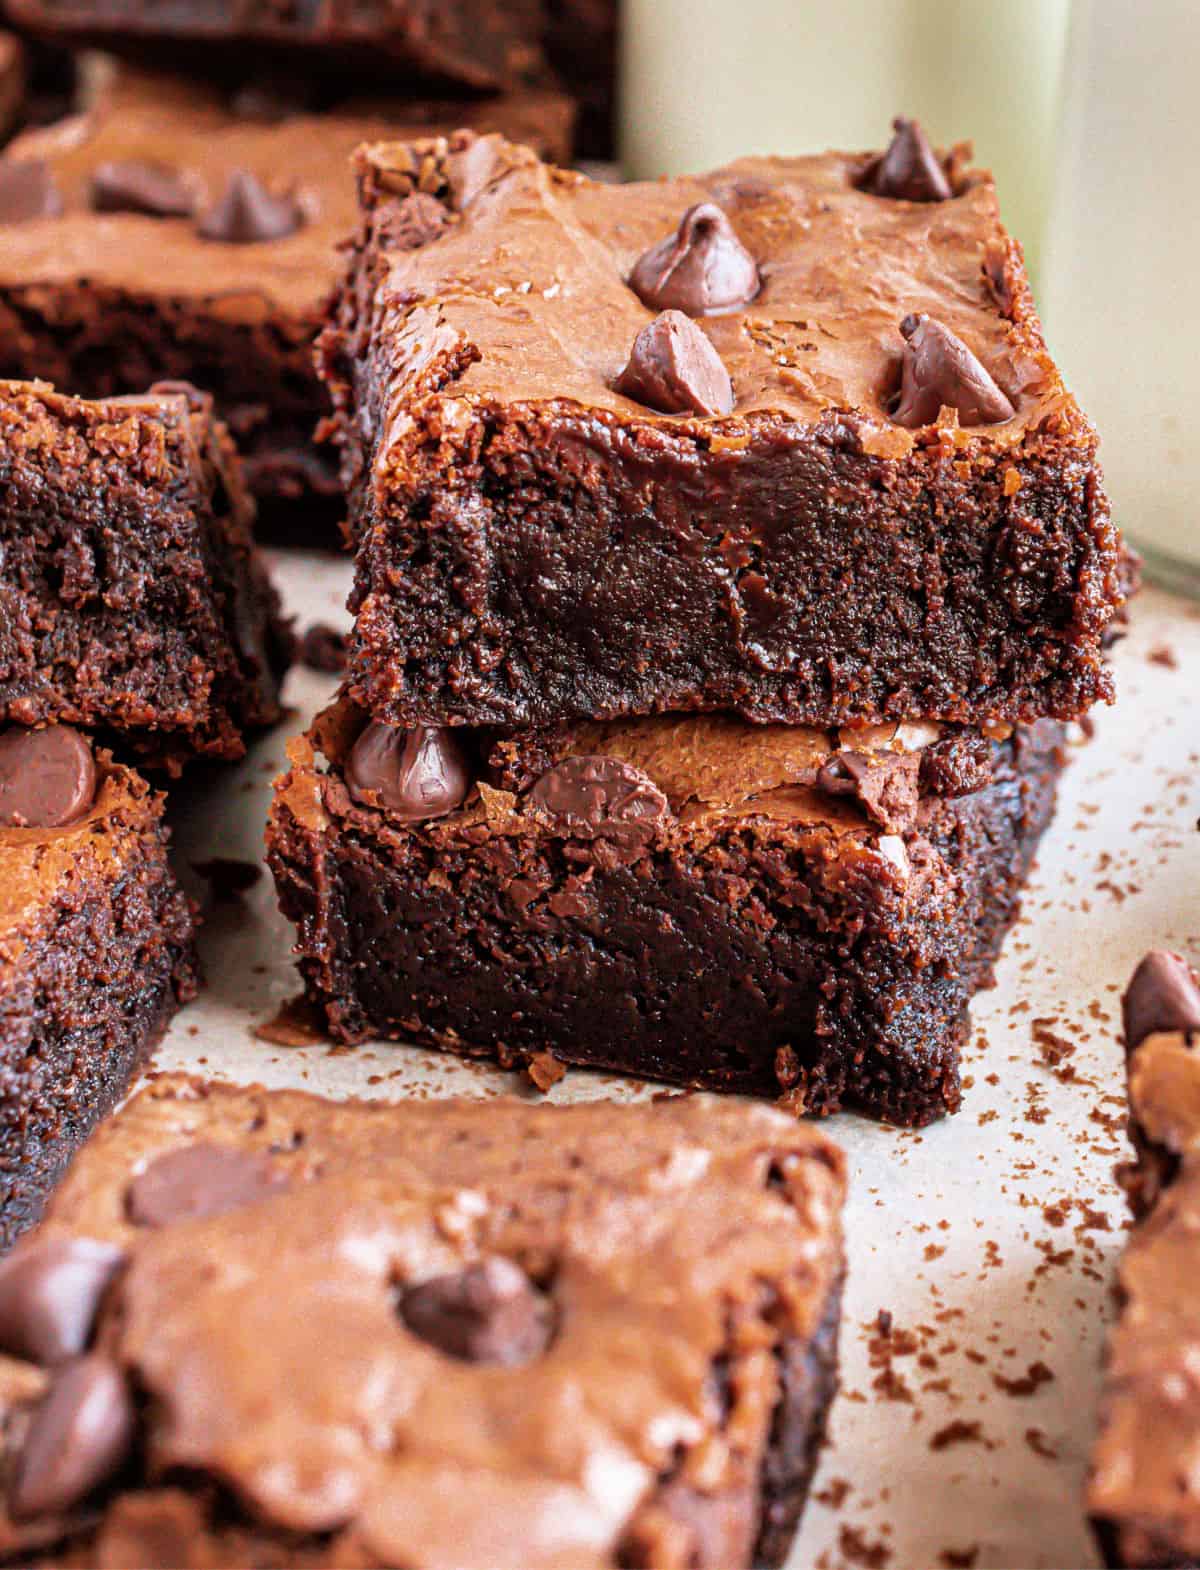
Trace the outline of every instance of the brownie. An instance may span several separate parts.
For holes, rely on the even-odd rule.
[[[24,115],[27,84],[27,59],[24,45],[14,34],[0,29],[0,142],[6,139]]]
[[[0,1251],[33,1222],[74,1150],[118,1100],[180,1003],[195,993],[192,912],[168,865],[162,801],[142,779],[68,726],[34,730],[0,728]]]
[[[756,720],[823,725],[923,718],[975,723],[1075,716],[1112,691],[1100,654],[1105,630],[1122,602],[1121,547],[1099,479],[1095,435],[1046,352],[1018,247],[1002,228],[990,174],[933,160],[944,201],[877,194],[898,154],[746,159],[702,177],[616,186],[552,168],[499,139],[465,150],[454,139],[380,143],[358,154],[362,221],[319,353],[334,400],[357,557],[354,695],[389,723],[529,725],[669,710],[730,708]]]
[[[835,1377],[844,1165],[839,1150],[815,1131],[764,1108],[690,1097],[639,1105],[528,1106],[512,1100],[334,1104],[311,1096],[161,1077],[94,1136],[59,1189],[43,1227],[0,1270],[0,1403],[9,1489],[0,1517],[0,1554],[6,1562],[145,1567],[407,1566],[409,1570],[653,1566],[658,1570],[779,1564],[803,1506]]]
[[[280,619],[278,601],[252,539],[253,505],[245,493],[229,434],[213,416],[210,399],[185,384],[159,384],[144,395],[85,401],[39,383],[0,382],[0,723],[61,720],[121,736],[121,745],[146,763],[177,772],[190,758],[236,759],[244,754],[246,734],[280,718],[279,680],[290,656],[290,635]]]
[[[155,55],[167,63],[212,66],[253,55],[259,67],[307,62],[323,74],[370,75],[392,82],[450,85],[487,92],[513,87],[543,72],[541,0],[321,0],[174,0],[167,6],[156,0],[5,0],[9,21],[41,40]]]
[[[618,0],[546,0],[547,19],[546,46],[549,59],[581,106],[577,150],[582,157],[604,160],[613,158],[616,152],[614,119],[617,71],[619,10]]]
[[[557,157],[569,152],[572,111],[568,99],[549,91],[478,103],[316,104],[305,111],[267,87],[230,96],[215,87],[123,68],[85,116],[17,138],[9,160],[45,164],[54,188],[47,212],[6,227],[0,265],[0,375],[48,379],[90,398],[139,392],[158,378],[188,379],[212,393],[240,448],[264,532],[334,544],[344,508],[333,454],[312,439],[328,405],[312,364],[312,343],[340,268],[337,247],[354,229],[357,213],[350,159],[356,146],[401,125],[500,129]]]
[[[1155,950],[1140,963],[1124,999],[1131,1133],[1137,1158],[1122,1174],[1136,1221],[1118,1272],[1119,1317],[1109,1341],[1100,1427],[1093,1454],[1086,1500],[1109,1565],[1129,1567],[1193,1567],[1200,1563],[1200,1482],[1194,1460],[1200,1441],[1200,1401],[1195,1374],[1195,1350],[1200,1334],[1200,1311],[1192,1285],[1200,1272],[1200,979],[1180,955]]]
[[[277,785],[267,845],[283,911],[298,927],[297,951],[308,992],[339,1042],[392,1037],[531,1066],[537,1079],[558,1059],[693,1086],[783,1098],[793,1110],[828,1114],[847,1103],[898,1124],[922,1124],[958,1107],[967,999],[989,976],[1039,837],[1050,817],[1063,756],[1061,726],[1047,720],[995,742],[925,724],[820,732],[804,727],[757,727],[728,716],[647,717],[498,742],[452,729],[402,732],[372,721],[346,700],[290,748],[292,768]]]

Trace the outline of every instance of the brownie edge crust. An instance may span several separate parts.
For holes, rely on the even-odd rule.
[[[101,1130],[76,1161],[41,1227],[0,1270],[0,1446],[10,1484],[0,1511],[0,1559],[21,1564],[155,1566],[410,1566],[410,1570],[725,1569],[780,1564],[796,1531],[835,1382],[845,1168],[839,1150],[819,1132],[765,1108],[701,1097],[555,1108],[514,1102],[351,1103],[160,1076]],[[43,1438],[83,1387],[111,1418],[81,1471],[63,1467]],[[43,1312],[64,1264],[88,1273],[67,1326]]]

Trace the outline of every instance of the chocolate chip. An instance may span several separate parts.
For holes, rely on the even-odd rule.
[[[1146,955],[1139,965],[1124,996],[1122,1005],[1126,1044],[1129,1049],[1137,1048],[1148,1036],[1158,1033],[1200,1032],[1200,985],[1187,963],[1179,955],[1163,950],[1155,950]]]
[[[924,314],[907,316],[900,325],[900,332],[906,340],[900,396],[891,418],[898,424],[912,429],[936,422],[942,406],[956,409],[961,426],[1001,423],[1014,417],[1014,406],[968,347],[942,324]]]
[[[16,224],[38,218],[58,216],[63,210],[62,200],[48,165],[42,160],[1,159],[0,164],[0,224]]]
[[[667,798],[644,772],[621,760],[603,756],[574,756],[559,762],[538,780],[528,795],[531,803],[548,814],[560,831],[581,839],[605,837],[633,840],[649,839],[670,813]]]
[[[36,730],[13,727],[0,734],[0,827],[48,828],[68,825],[85,815],[95,800],[97,781],[95,763],[89,743],[71,726],[59,725]]]
[[[503,1257],[490,1257],[454,1274],[437,1277],[406,1288],[400,1302],[400,1314],[408,1330],[448,1355],[469,1362],[513,1366],[529,1362],[545,1350],[553,1332],[553,1307],[518,1266]]]
[[[946,173],[918,122],[901,116],[893,121],[894,136],[885,153],[869,165],[860,187],[878,196],[917,202],[947,201],[953,194]]]
[[[630,287],[648,307],[659,311],[675,308],[694,316],[730,309],[753,300],[762,286],[757,264],[737,236],[725,212],[713,202],[693,205],[684,215],[677,232],[646,252],[637,262],[629,278]]]
[[[0,1351],[48,1367],[81,1354],[87,1347],[101,1297],[125,1256],[116,1246],[85,1238],[51,1238],[30,1243],[0,1262]]]
[[[57,1514],[77,1505],[120,1469],[131,1449],[135,1431],[135,1416],[131,1395],[121,1369],[108,1358],[93,1354],[63,1365],[42,1402],[35,1411],[11,1481],[9,1504],[12,1515],[18,1519]]]
[[[203,239],[232,244],[244,244],[274,241],[290,235],[301,227],[302,215],[298,204],[290,197],[278,197],[268,191],[254,174],[246,170],[237,170],[230,176],[224,193],[218,203],[200,218],[196,230]]]
[[[347,661],[347,639],[345,635],[326,623],[315,623],[306,629],[300,641],[299,654],[302,663],[310,669],[325,673],[336,674],[345,670]]]
[[[362,805],[381,807],[388,815],[403,822],[419,822],[443,816],[461,806],[472,779],[464,750],[451,728],[421,726],[411,731],[373,721],[359,736],[346,762],[345,777],[351,797]]]
[[[156,1158],[130,1183],[126,1195],[126,1212],[132,1224],[158,1228],[177,1221],[198,1219],[219,1215],[252,1203],[287,1186],[285,1175],[262,1154],[201,1143],[174,1150]]]
[[[707,336],[684,313],[671,309],[660,314],[638,333],[628,362],[615,384],[616,391],[646,406],[668,414],[690,413],[713,416],[731,413],[734,402],[732,384],[724,364]]]
[[[155,217],[187,217],[194,210],[194,197],[176,170],[169,166],[149,161],[119,161],[100,164],[93,173],[91,185],[91,200],[94,210],[102,212],[130,212]]]

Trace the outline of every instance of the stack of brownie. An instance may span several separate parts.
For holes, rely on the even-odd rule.
[[[528,1066],[541,1085],[575,1062],[696,1086],[779,1097],[795,1111],[829,1112],[847,1103],[897,1123],[920,1124],[958,1107],[968,1000],[989,973],[1054,801],[1066,723],[1112,693],[1103,652],[1131,575],[1101,487],[1096,436],[1047,354],[1017,246],[1001,227],[992,180],[900,119],[883,154],[745,160],[701,178],[612,187],[554,167],[496,135],[374,143],[357,154],[361,220],[318,356],[332,401],[356,561],[350,674],[343,695],[294,749],[269,825],[269,855],[310,994],[337,1039],[403,1038]]]

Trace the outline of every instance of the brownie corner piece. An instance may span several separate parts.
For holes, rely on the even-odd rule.
[[[1200,1313],[1189,1285],[1200,1268],[1200,978],[1184,956],[1159,949],[1144,957],[1122,999],[1128,1068],[1129,1124],[1136,1160],[1120,1174],[1136,1219],[1117,1276],[1118,1318],[1109,1336],[1099,1423],[1087,1486],[1087,1507],[1108,1565],[1125,1569],[1191,1567],[1200,1562],[1200,1483],[1186,1461],[1200,1442],[1200,1398],[1191,1369],[1200,1332]]]
[[[196,990],[193,912],[168,863],[162,799],[138,775],[65,725],[35,731],[0,728],[0,1251],[33,1222],[78,1144],[117,1102],[175,1012]]]
[[[996,743],[923,725],[816,731],[807,727],[755,726],[730,716],[652,716],[500,738],[459,728],[398,731],[342,700],[291,748],[292,769],[278,782],[268,830],[268,857],[309,994],[337,1040],[399,1039],[521,1064],[548,1050],[557,1060],[691,1086],[781,1099],[796,1112],[830,1113],[847,1104],[897,1124],[921,1125],[957,1108],[968,1005],[1014,917],[1025,875],[1052,810],[1063,757],[1061,726],[1047,720]]]
[[[780,1564],[796,1531],[835,1385],[845,1171],[841,1153],[822,1133],[768,1109],[692,1096],[636,1105],[529,1106],[516,1101],[345,1102],[160,1076],[96,1133],[57,1192],[43,1226],[0,1269],[0,1442],[10,1483],[0,1510],[0,1553],[24,1563],[509,1566],[748,1567]],[[113,1421],[92,1424],[81,1444],[87,1464],[65,1467],[55,1441],[85,1400]],[[69,1317],[44,1312],[65,1270],[75,1290]]]
[[[1074,717],[1112,692],[1102,642],[1125,594],[1122,548],[1102,487],[1095,434],[1047,353],[1017,246],[1003,230],[990,175],[955,169],[944,201],[904,201],[866,189],[863,155],[744,160],[704,176],[611,186],[554,168],[500,138],[380,143],[359,153],[361,223],[321,346],[357,549],[354,693],[377,717],[396,723],[527,725],[680,709],[731,709],[757,721],[830,725],[920,718],[970,724]]]
[[[61,720],[115,737],[143,763],[176,771],[190,758],[234,759],[244,754],[247,735],[280,717],[279,684],[291,658],[291,635],[253,538],[253,505],[245,490],[233,444],[207,396],[184,383],[159,383],[147,393],[92,401],[71,397],[41,383],[0,382],[0,719],[29,726]]]

